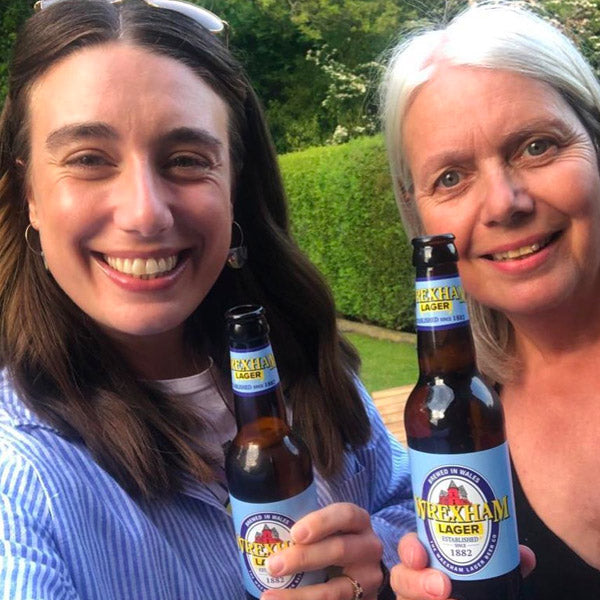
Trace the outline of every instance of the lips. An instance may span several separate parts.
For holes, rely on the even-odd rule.
[[[537,253],[557,239],[562,232],[556,232],[530,244],[525,244],[522,246],[504,251],[483,255],[483,258],[498,262],[502,262],[510,260],[518,260],[532,255]]]
[[[178,256],[174,255],[157,258],[149,258],[139,257],[127,258],[115,257],[104,255],[103,259],[112,269],[130,276],[141,279],[154,279],[163,276],[171,271],[176,267],[178,260]]]

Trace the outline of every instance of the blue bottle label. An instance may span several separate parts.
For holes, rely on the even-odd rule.
[[[446,329],[464,325],[469,322],[466,300],[459,275],[450,277],[417,278],[415,282],[415,292],[416,326],[417,330],[435,330]]]
[[[431,566],[444,572],[454,579],[487,579],[503,575],[519,565],[518,539],[507,443],[491,449],[472,453],[442,455],[427,453],[409,449],[409,456],[417,520],[417,534],[428,551]]]
[[[264,393],[276,387],[279,383],[279,377],[273,352],[270,343],[264,346],[247,350],[238,350],[230,349],[231,374],[233,391],[242,396],[252,396]]]
[[[285,576],[275,577],[270,575],[266,567],[266,559],[275,552],[292,545],[290,530],[296,521],[308,513],[318,509],[316,488],[314,481],[307,489],[297,495],[282,501],[267,503],[249,503],[230,496],[234,525],[246,590],[255,597],[259,597],[263,591],[270,589],[283,589],[299,587],[323,582],[325,578],[324,572],[320,571],[303,572]]]

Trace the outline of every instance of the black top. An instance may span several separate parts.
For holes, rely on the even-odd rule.
[[[544,524],[534,511],[526,498],[513,466],[512,470],[518,529],[520,543],[528,546],[536,553],[537,567],[523,582],[524,591],[523,600],[585,600],[600,599],[600,572],[587,564]]]

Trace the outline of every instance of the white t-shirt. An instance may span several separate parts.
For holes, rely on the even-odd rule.
[[[201,418],[205,426],[201,434],[203,443],[219,461],[220,470],[216,473],[218,480],[207,485],[223,504],[227,504],[228,494],[224,474],[224,449],[234,437],[237,431],[234,413],[232,394],[229,387],[224,384],[222,375],[211,360],[208,368],[200,373],[186,377],[166,380],[158,380],[152,381],[159,389],[168,395],[192,406]]]

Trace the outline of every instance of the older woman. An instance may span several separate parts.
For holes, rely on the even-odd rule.
[[[0,596],[14,600],[234,599],[246,598],[223,477],[223,447],[235,434],[224,311],[242,300],[266,306],[288,409],[314,457],[320,509],[305,516],[292,531],[295,544],[268,562],[273,582],[289,573],[339,566],[329,581],[311,586],[265,591],[264,598],[375,598],[383,579],[381,555],[391,564],[399,537],[414,523],[404,451],[388,434],[356,375],[358,356],[336,331],[334,307],[328,289],[289,235],[285,199],[275,158],[259,104],[242,69],[212,31],[224,27],[220,19],[193,4],[176,1],[45,0],[17,38],[0,135]],[[247,253],[239,250],[242,231]]]
[[[600,455],[597,450],[600,415],[600,394],[597,375],[600,358],[600,180],[599,168],[600,88],[592,70],[572,43],[550,23],[524,9],[507,4],[472,6],[443,29],[420,33],[395,49],[384,84],[384,115],[388,148],[398,203],[408,234],[453,232],[456,236],[460,273],[469,296],[481,370],[497,383],[505,411],[508,441],[511,450],[520,540],[535,551],[538,566],[524,583],[530,598],[600,598]],[[423,548],[411,534],[402,540],[399,549],[401,564],[394,568],[392,581],[399,598],[447,598],[451,593],[448,577],[426,568],[427,559]],[[525,551],[523,563],[530,568],[534,559]]]

